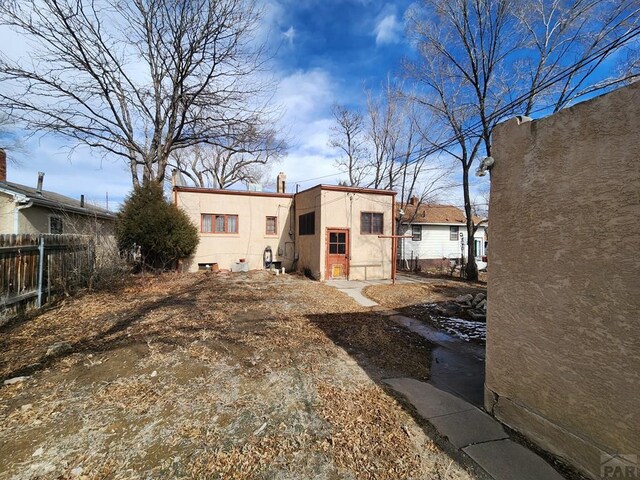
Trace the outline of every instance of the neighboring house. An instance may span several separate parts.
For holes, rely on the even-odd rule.
[[[412,237],[399,239],[398,256],[402,265],[411,268],[419,267],[423,269],[448,267],[450,259],[466,258],[467,252],[467,241],[466,218],[462,210],[454,206],[430,204],[419,205],[416,198],[412,198],[407,205],[397,207],[402,216],[400,233]],[[475,257],[481,259],[486,253],[486,223],[482,223],[473,237]],[[480,223],[480,218],[473,218],[476,224]]]
[[[299,270],[319,280],[335,278],[355,279],[381,279],[392,278],[392,243],[390,238],[378,238],[393,235],[393,227],[395,192],[390,191],[325,185],[319,185],[295,194],[284,193],[285,175],[278,175],[277,192],[251,192],[174,186],[174,202],[186,212],[200,231],[200,242],[194,255],[186,260],[186,268],[191,272],[215,263],[222,269],[229,269],[242,259],[251,270],[265,268],[265,258],[270,259],[288,270]]]
[[[0,234],[77,234],[112,235],[115,215],[102,208],[86,204],[82,195],[79,200],[64,196],[54,192],[43,190],[44,173],[39,174],[36,188],[6,181],[6,153],[0,149]]]

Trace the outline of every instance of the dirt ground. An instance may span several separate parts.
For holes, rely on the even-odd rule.
[[[379,315],[362,309],[346,296],[325,285],[295,276],[273,276],[263,272],[244,274],[199,274],[136,278],[124,289],[74,297],[35,317],[0,328],[0,379],[28,376],[25,381],[0,388],[0,479],[282,478],[287,479],[321,478],[462,479],[473,477],[434,444],[404,407],[381,386],[381,378],[404,375],[423,380],[429,377],[430,345]],[[61,341],[70,343],[69,350],[47,357],[48,346]]]

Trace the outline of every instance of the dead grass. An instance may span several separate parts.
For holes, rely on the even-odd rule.
[[[386,285],[374,285],[366,287],[364,291],[365,295],[386,308],[400,309],[408,306],[429,303],[444,302],[454,299],[460,295],[470,293],[475,295],[480,292],[486,293],[486,287],[481,284],[471,284],[464,282],[452,280],[439,280],[433,283]]]
[[[244,275],[168,275],[138,279],[119,292],[90,294],[72,299],[28,321],[0,328],[0,376],[31,375],[26,382],[0,390],[0,479],[73,478],[89,479],[186,478],[390,478],[460,478],[470,476],[434,445],[406,411],[376,383],[379,378],[394,375],[428,378],[430,350],[418,337],[357,306],[351,299],[324,285],[294,276],[272,276],[261,272]],[[70,342],[73,351],[51,358],[44,358],[48,345],[60,341]]]

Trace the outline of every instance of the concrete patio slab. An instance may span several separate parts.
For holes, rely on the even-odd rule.
[[[452,444],[458,448],[464,447],[468,445],[510,438],[504,430],[501,424],[490,416],[478,409],[474,409],[447,415],[431,418],[430,421],[442,435],[446,436]]]
[[[496,480],[563,480],[564,477],[551,467],[545,460],[521,445],[509,440],[501,440],[472,445],[462,449],[491,476]]]
[[[476,408],[467,402],[447,392],[441,390],[427,383],[409,378],[396,378],[383,381],[396,391],[406,397],[411,404],[415,407],[417,411],[423,418],[430,419],[434,417],[468,411]]]

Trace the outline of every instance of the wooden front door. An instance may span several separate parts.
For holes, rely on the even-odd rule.
[[[348,278],[349,268],[349,229],[327,229],[326,267],[325,279],[344,279]]]

